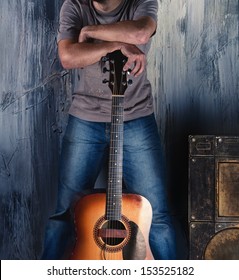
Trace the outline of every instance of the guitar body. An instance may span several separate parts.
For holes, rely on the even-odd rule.
[[[153,257],[149,246],[148,239],[152,215],[151,205],[146,199],[139,195],[131,194],[122,194],[122,218],[119,220],[111,221],[105,219],[106,194],[102,193],[97,193],[84,196],[77,202],[75,210],[75,225],[77,233],[77,238],[75,247],[70,259],[89,260],[146,260],[153,259]]]

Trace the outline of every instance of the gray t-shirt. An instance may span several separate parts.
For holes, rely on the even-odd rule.
[[[61,9],[60,16],[60,22],[57,40],[72,39],[77,41],[82,27],[87,25],[104,24],[108,24],[119,21],[130,20],[135,20],[143,16],[151,16],[156,22],[158,5],[157,0],[124,0],[116,9],[109,13],[102,13],[94,8],[91,0],[65,0]],[[110,122],[111,118],[111,106],[112,94],[110,89],[107,84],[103,83],[102,81],[109,78],[109,73],[102,70],[109,65],[101,61],[92,65],[79,69],[74,69],[74,91],[73,98],[69,113],[84,120],[102,122]],[[151,114],[153,111],[153,101],[150,83],[147,78],[146,70],[138,77],[129,76],[133,83],[126,88],[124,100],[124,120],[127,121]],[[146,55],[150,47],[150,42],[146,44],[138,46]]]

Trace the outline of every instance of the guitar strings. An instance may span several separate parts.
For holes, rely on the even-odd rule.
[[[113,130],[115,129],[114,125],[114,121],[115,115],[114,117],[116,107],[115,106],[115,102],[116,100],[114,96],[117,94],[117,84],[116,73],[115,64],[113,61],[113,71],[114,77],[113,88],[112,107],[112,116],[111,131],[111,135],[110,142],[111,140],[111,145],[110,145],[112,150],[109,152],[111,153],[110,158],[110,192],[109,196],[112,200],[113,187],[115,178],[112,177],[114,177],[113,175],[115,174],[112,174],[113,170],[114,159],[113,158],[112,160],[114,148],[115,150],[113,139],[114,132]],[[111,237],[112,239],[113,246],[115,242],[114,237],[115,236],[111,236],[111,227],[115,228],[114,227],[114,221],[110,220],[109,223],[109,240],[107,237],[106,240],[110,247],[112,245],[110,244],[109,243]],[[110,205],[109,206],[110,214],[113,211],[112,201],[109,201]],[[114,254],[113,255],[109,253],[108,255],[113,258]],[[108,218],[112,219],[112,217],[110,217]]]
[[[115,113],[116,114],[115,118],[120,118],[119,113],[119,98],[118,96],[120,92],[118,92],[118,87],[116,75],[115,76],[115,91],[114,91],[116,96],[112,99],[114,99]],[[114,174],[115,176],[114,181],[115,179],[114,186],[114,194],[116,194],[116,190],[118,190],[118,188],[116,188],[117,183],[119,174],[119,166],[117,165],[115,170],[116,170],[115,174]],[[115,132],[115,134],[113,134],[113,136],[119,133],[118,128],[119,130],[119,126],[117,126],[116,121],[117,120],[114,120],[113,125],[113,132]],[[115,209],[116,217],[119,217],[119,209],[116,208],[119,208],[119,203],[120,201],[118,197],[117,199],[116,207]],[[113,228],[116,229],[117,229],[117,221],[118,220],[114,219],[113,224]],[[114,163],[116,164],[115,162],[119,163],[117,154],[116,156],[114,152]],[[113,244],[115,244],[115,246],[117,242],[113,233]],[[119,147],[119,141],[116,141],[117,145],[116,148],[118,151]],[[114,256],[116,257],[116,253]],[[114,66],[115,68],[115,65]],[[115,142],[114,143],[115,145]],[[120,152],[121,154],[121,151]],[[118,193],[117,194],[118,196]]]
[[[116,140],[117,145],[116,149],[118,150],[118,154],[114,154],[114,161],[115,159],[118,164],[121,164],[121,166],[117,166],[116,169],[114,187],[118,186],[117,187],[114,193],[118,196],[117,198],[117,202],[115,211],[116,213],[116,218],[117,216],[120,221],[121,219],[121,212],[122,190],[122,185],[120,187],[118,184],[122,184],[122,153],[123,153],[122,149],[123,142],[122,144],[123,132],[123,105],[119,103],[123,101],[121,95],[123,91],[122,90],[123,82],[122,84],[123,77],[123,73],[122,71],[120,83],[120,87],[118,87],[117,80],[116,78],[115,89],[115,93],[114,102],[116,118],[119,120],[120,124],[115,121],[114,124],[115,128],[114,126],[115,137],[118,137],[117,142]],[[117,234],[115,238],[114,239],[113,244],[117,244]],[[115,223],[114,228],[118,229],[117,226],[117,220],[113,223]],[[119,197],[119,186],[120,188],[120,193],[121,197]],[[117,189],[118,193],[115,193]]]
[[[115,137],[117,132],[118,134],[118,127],[116,127],[116,118],[118,118],[118,113],[119,115],[118,109],[119,111],[118,104],[118,97],[115,97],[119,94],[118,90],[118,86],[117,82],[115,65],[114,63],[114,91],[113,91],[115,96],[114,96],[112,101],[114,110],[113,115],[112,134],[112,141],[114,137],[114,135]],[[113,178],[113,187],[115,188],[115,185],[118,178],[118,166],[116,166],[116,169],[114,169],[115,174],[113,174],[115,178]],[[113,151],[116,149],[118,150],[118,142],[114,142],[113,140]],[[112,164],[116,164],[117,160],[117,155],[115,155],[115,152],[113,152],[113,153],[114,156]],[[113,231],[112,237],[113,241],[113,245],[117,244],[116,243],[116,239]],[[116,223],[117,225],[116,218],[114,218],[112,227],[114,228],[112,229],[116,228]],[[118,217],[118,209],[115,209],[116,217]],[[117,198],[117,202],[116,206],[118,207],[118,203],[119,201]],[[115,147],[115,143],[117,143],[117,147]],[[112,189],[112,192],[113,190],[116,195],[115,190]],[[112,168],[114,168],[113,165]],[[115,199],[114,202],[115,204]]]
[[[122,193],[122,189],[121,189],[120,193],[121,197],[119,197],[119,193],[115,193],[118,188],[115,188],[116,184],[120,183],[122,188],[122,157],[123,151],[122,152],[123,144],[123,123],[120,125],[116,123],[117,118],[119,122],[123,122],[123,104],[120,105],[121,100],[122,96],[120,95],[123,91],[123,76],[126,72],[122,72],[120,83],[120,87],[118,88],[117,80],[116,75],[115,63],[113,61],[113,70],[114,78],[113,87],[112,108],[113,112],[112,113],[111,136],[111,144],[110,146],[112,150],[110,150],[110,172],[108,194],[108,198],[111,197],[113,192],[116,196],[113,201],[108,201],[108,208],[110,215],[108,223],[109,227],[109,231],[106,230],[106,234],[105,239],[106,241],[104,253],[102,256],[105,259],[112,259],[117,258],[117,253],[113,249],[113,253],[109,250],[107,250],[107,246],[112,247],[117,244],[117,236],[117,216],[121,221],[121,209]],[[115,165],[119,158],[121,159],[120,167]],[[112,215],[113,211],[116,215],[112,221]],[[115,141],[114,137],[117,137],[119,141],[116,141]],[[115,147],[115,143],[117,143],[117,147]],[[120,140],[120,145],[118,145]],[[112,173],[114,169],[114,175],[113,173]],[[117,169],[115,173],[115,169]]]

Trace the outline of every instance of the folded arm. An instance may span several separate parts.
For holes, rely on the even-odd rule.
[[[79,39],[80,42],[83,42],[90,38],[96,39],[104,41],[117,41],[132,44],[139,45],[147,43],[150,38],[156,29],[156,23],[150,16],[146,16],[136,20],[132,20],[117,22],[112,24],[100,25],[96,25],[86,26],[82,28]]]
[[[85,67],[99,61],[105,55],[116,50],[120,50],[128,59],[124,70],[126,70],[134,64],[132,71],[132,74],[136,76],[140,75],[144,70],[146,63],[146,58],[144,53],[135,45],[146,44],[156,29],[156,22],[149,17],[143,17],[138,20],[133,21],[124,21],[106,25],[99,25],[87,26],[82,29],[77,42],[68,39],[60,41],[58,45],[59,54],[63,67],[68,69]]]

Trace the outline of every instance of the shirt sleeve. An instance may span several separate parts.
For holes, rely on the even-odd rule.
[[[157,22],[158,3],[158,1],[156,0],[138,0],[136,1],[135,2],[135,7],[134,18],[135,20],[143,16],[149,16],[151,17]]]
[[[75,1],[71,1],[65,0],[61,8],[60,15],[59,25],[57,37],[57,42],[64,39],[72,39],[76,41],[78,40],[79,34],[82,27],[82,18],[80,14],[80,10],[79,10],[74,2]]]

